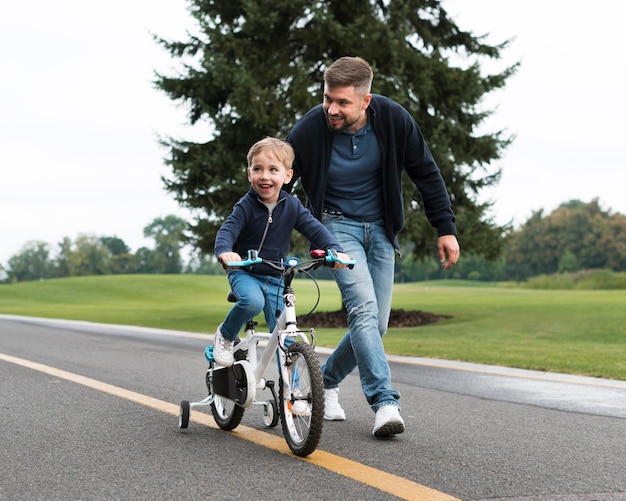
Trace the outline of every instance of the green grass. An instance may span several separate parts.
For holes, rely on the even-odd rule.
[[[391,328],[385,338],[386,351],[393,354],[456,360],[626,380],[626,291],[572,290],[530,290],[512,286],[456,281],[439,281],[395,285],[393,308],[415,309],[453,316],[448,320],[416,328]],[[137,275],[70,278],[0,285],[0,313],[144,326],[212,334],[231,306],[224,300],[229,289],[225,277],[189,275]],[[314,284],[309,280],[297,280],[296,285],[300,318],[313,307],[317,296]],[[320,281],[322,296],[319,310],[333,311],[340,307],[340,297],[334,281]],[[329,329],[316,327],[318,345],[334,347],[346,329]]]

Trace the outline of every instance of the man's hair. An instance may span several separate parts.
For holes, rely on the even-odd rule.
[[[252,145],[247,155],[247,159],[248,167],[251,167],[253,158],[261,152],[265,151],[269,157],[276,159],[284,165],[287,171],[291,169],[295,158],[295,154],[291,145],[279,139],[272,137],[267,137]]]
[[[359,57],[346,57],[340,58],[327,68],[324,74],[324,81],[329,88],[344,87],[354,86],[357,93],[363,95],[370,94],[373,77],[373,72],[370,66],[366,61]]]

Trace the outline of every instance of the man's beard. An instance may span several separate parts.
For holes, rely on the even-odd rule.
[[[338,132],[347,130],[359,121],[359,117],[350,122],[346,121],[344,116],[344,119],[345,123],[342,126],[338,127],[334,127],[331,122],[329,114],[326,111],[325,114],[327,121],[327,125],[331,131]]]

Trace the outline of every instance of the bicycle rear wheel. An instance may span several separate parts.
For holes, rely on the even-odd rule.
[[[288,377],[287,382],[280,378],[279,400],[280,414],[284,436],[291,450],[295,455],[303,457],[309,455],[316,449],[322,434],[324,414],[323,380],[318,358],[311,345],[303,342],[295,342],[288,349],[288,355],[291,359],[291,364],[287,367]]]
[[[215,394],[213,402],[211,405],[211,411],[216,422],[221,429],[226,431],[230,431],[236,428],[241,423],[245,409],[229,399]]]

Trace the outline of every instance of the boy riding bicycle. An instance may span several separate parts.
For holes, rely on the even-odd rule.
[[[341,261],[350,260],[332,234],[300,203],[299,199],[282,190],[283,185],[288,184],[293,176],[294,151],[289,144],[276,138],[267,137],[254,144],[247,154],[247,170],[251,188],[235,205],[232,212],[217,232],[215,244],[215,255],[222,264],[244,260],[249,249],[255,249],[260,257],[268,260],[279,261],[286,259],[292,231],[296,228],[315,248],[336,250]],[[262,311],[271,332],[274,328],[283,305],[276,299],[282,297],[282,286],[280,274],[268,266],[261,264],[245,268],[227,267],[228,279],[236,302],[215,334],[213,357],[219,365],[227,367],[234,365],[233,344],[243,325]],[[335,267],[345,267],[345,264],[336,263]]]

